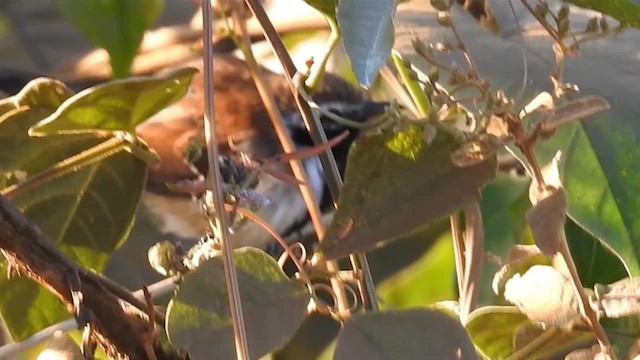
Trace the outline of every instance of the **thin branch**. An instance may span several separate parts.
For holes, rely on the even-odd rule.
[[[317,295],[311,279],[304,266],[297,257],[289,245],[270,224],[251,211],[241,208],[236,208],[237,212],[241,215],[254,222],[267,231],[278,243],[281,246],[285,249],[285,252],[292,261],[298,270],[298,273],[301,279],[305,282],[317,309],[324,312],[330,313],[335,316],[332,311],[321,306],[322,302]],[[231,209],[234,205],[228,205],[227,208]]]
[[[611,344],[602,326],[599,321],[598,316],[591,306],[588,296],[583,286],[569,248],[568,245],[565,232],[563,230],[560,235],[559,248],[558,252],[562,259],[570,276],[575,289],[579,296],[581,313],[586,317],[603,353],[611,355]]]
[[[465,288],[464,283],[465,266],[464,259],[464,243],[459,216],[457,213],[449,216],[451,230],[454,254],[454,259],[456,274],[457,284],[459,292],[459,298],[462,299],[466,296],[464,293]]]
[[[482,273],[482,268],[484,257],[484,231],[481,210],[477,201],[472,204],[465,207],[464,212],[465,219],[464,252],[465,265],[464,267],[463,290],[464,297],[461,302],[461,321],[466,324],[469,314],[476,308],[480,287],[480,280]]]
[[[328,141],[320,120],[315,117],[309,105],[300,97],[293,79],[297,71],[293,62],[276,31],[265,12],[261,4],[255,0],[245,0],[248,6],[262,27],[265,37],[276,54],[284,69],[285,77],[295,99],[305,125],[309,131],[313,142],[317,145]],[[342,180],[335,160],[330,151],[324,153],[319,156],[331,195],[335,203],[342,187]],[[375,290],[372,286],[373,282],[370,272],[363,269],[363,273],[366,295],[369,300],[366,303],[370,310],[378,310],[378,305]],[[346,313],[348,308],[344,291],[339,291],[340,299],[338,303],[341,309]],[[320,222],[314,225],[319,241],[324,237],[324,224]],[[325,263],[330,272],[337,273],[339,269],[335,262],[329,261]],[[362,254],[357,254],[360,264],[367,264],[366,257]],[[332,280],[335,290],[343,287]],[[359,264],[351,264],[355,267]]]
[[[76,320],[72,318],[58,323],[41,330],[21,342],[8,344],[0,347],[0,359],[11,359],[20,353],[25,351],[48,340],[53,337],[56,331],[70,332],[77,329],[78,325]],[[154,298],[160,297],[168,294],[174,291],[177,287],[178,277],[174,277],[161,280],[147,287]],[[142,290],[138,290],[132,294],[141,302],[144,296]]]
[[[126,138],[116,133],[116,136],[110,138],[103,142],[80,153],[63,160],[32,176],[20,183],[12,185],[0,190],[0,195],[5,197],[11,200],[20,195],[30,191],[45,183],[79,169],[90,165],[100,161],[126,148],[127,142]]]
[[[131,307],[126,309],[119,298],[105,288],[98,277],[82,268],[59,252],[42,234],[38,228],[33,225],[12,205],[5,199],[0,196],[0,251],[8,261],[22,273],[36,281],[68,305],[74,305],[74,296],[69,285],[69,279],[74,276],[78,283],[76,287],[82,291],[82,301],[76,303],[75,313],[84,314],[78,321],[85,323],[89,317],[92,330],[91,336],[113,356],[127,356],[138,359],[145,359],[152,339],[146,338],[141,330],[147,327],[146,322],[139,316],[144,314]],[[159,347],[155,351],[163,351]]]
[[[280,113],[270,92],[259,73],[258,65],[252,53],[249,40],[245,28],[240,20],[241,24],[235,23],[242,30],[243,40],[239,46],[245,56],[245,60],[267,109],[279,139],[285,152],[292,152],[296,149],[282,120]],[[314,198],[310,188],[305,184],[309,184],[307,177],[301,162],[296,160],[289,162],[295,177],[305,183],[299,186],[300,191],[309,211],[310,217],[319,240],[323,238],[325,232],[325,228],[322,219],[322,215],[318,205]],[[337,302],[339,314],[344,317],[348,317],[348,303],[346,295],[339,281],[335,279],[331,279],[332,285],[337,296]],[[336,264],[328,264],[327,265],[328,270],[335,273],[339,270]],[[326,135],[322,142],[326,142]]]
[[[209,175],[209,186],[213,193],[213,202],[215,213],[215,224],[219,232],[219,237],[223,258],[223,263],[232,320],[236,349],[236,355],[239,360],[249,360],[249,350],[242,307],[237,276],[234,265],[230,240],[228,215],[224,206],[223,189],[218,159],[219,157],[217,139],[215,132],[213,80],[213,45],[210,37],[213,32],[211,11],[212,7],[211,0],[202,0],[202,7],[204,54],[204,78],[205,108],[204,118],[205,136],[207,148]]]
[[[471,56],[456,27],[454,22],[452,22],[450,27],[458,43],[458,45],[463,54],[471,72],[473,82],[484,98],[488,95],[487,90],[480,82],[480,76],[477,67],[474,62]]]
[[[527,0],[521,0],[521,2],[526,9],[533,15],[548,33],[553,40],[561,47],[563,53],[571,57],[575,57],[577,56],[576,52],[571,49],[567,47],[563,40],[559,37],[557,33],[547,22],[545,18],[540,17],[530,5]]]
[[[326,16],[326,18],[330,28],[330,33],[325,45],[320,61],[314,61],[309,77],[306,82],[307,86],[313,91],[319,83],[322,76],[325,72],[326,65],[334,49],[339,42],[341,36],[341,32],[335,18]]]

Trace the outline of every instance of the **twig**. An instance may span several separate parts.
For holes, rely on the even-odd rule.
[[[476,87],[481,93],[483,98],[486,98],[487,94],[487,90],[480,82],[480,78],[479,73],[477,67],[474,62],[456,27],[454,22],[451,22],[450,27],[458,43],[458,45],[463,54],[468,65],[470,69],[470,73],[472,76],[472,80]]]
[[[476,308],[479,292],[480,278],[482,274],[482,266],[484,258],[484,231],[481,210],[477,201],[464,208],[465,221],[464,252],[465,265],[464,267],[463,290],[464,297],[461,302],[461,321],[466,324],[469,314]]]
[[[123,137],[117,135],[76,155],[72,156],[57,163],[17,184],[5,188],[0,191],[0,195],[6,197],[11,200],[20,195],[30,191],[47,182],[71,172],[87,166],[102,160],[126,148],[127,140]]]
[[[322,53],[320,61],[314,62],[309,77],[306,82],[307,85],[312,92],[315,89],[325,71],[326,65],[335,47],[338,43],[341,37],[341,32],[335,18],[326,15],[326,18],[330,28],[330,33]]]
[[[43,329],[26,339],[18,343],[12,343],[0,347],[0,359],[12,359],[18,354],[46,341],[52,337],[56,331],[68,332],[77,329],[78,325],[76,319],[68,319]],[[164,279],[147,287],[153,297],[161,297],[175,290],[178,277]],[[140,301],[143,299],[143,293],[141,289],[132,294]]]
[[[322,302],[317,295],[314,286],[311,281],[311,279],[304,266],[296,256],[292,249],[271,225],[254,213],[248,210],[241,208],[236,208],[237,212],[241,215],[254,222],[267,231],[278,243],[278,244],[284,248],[286,253],[292,261],[298,270],[298,273],[300,277],[305,283],[310,292],[311,296],[315,303],[316,307],[320,310],[332,313],[331,311],[325,309],[320,306]],[[226,204],[228,209],[232,208],[234,206]]]
[[[255,0],[244,0],[262,27],[263,32],[282,65],[287,82],[293,94],[305,124],[311,136],[313,143],[317,145],[327,141],[327,137],[319,120],[314,116],[310,107],[299,95],[293,78],[297,72],[296,68],[279,36],[265,12],[261,4]],[[342,180],[335,159],[330,151],[319,155],[331,196],[336,203],[342,186]],[[367,304],[370,310],[378,310],[377,296],[372,286],[373,282],[370,272],[363,269],[363,275],[366,295],[369,300]],[[332,281],[339,296],[338,306],[347,312],[346,296],[339,285]],[[319,241],[323,239],[324,232],[324,225],[321,221],[314,224]],[[330,261],[326,263],[328,270],[335,273],[339,270],[335,262]],[[362,254],[357,255],[360,264],[367,264],[366,257]],[[359,264],[351,264],[355,267]]]
[[[211,0],[202,0],[202,8],[204,52],[203,56],[205,105],[204,122],[208,160],[210,189],[213,193],[213,202],[215,213],[215,224],[219,232],[219,237],[223,258],[223,263],[228,294],[235,342],[237,359],[242,360],[249,360],[249,350],[237,277],[231,248],[227,214],[225,210],[220,170],[218,159],[218,149],[217,138],[215,133],[213,79],[213,45],[211,39],[212,30]]]
[[[12,266],[16,267],[24,274],[35,280],[68,305],[74,304],[74,299],[69,287],[68,276],[75,276],[78,282],[77,289],[81,289],[82,302],[78,304],[83,309],[74,309],[76,313],[85,314],[91,319],[92,338],[98,341],[113,357],[126,356],[138,359],[146,359],[150,339],[144,337],[142,331],[147,324],[133,312],[123,306],[119,298],[104,288],[96,276],[87,271],[82,271],[81,267],[63,255],[48,242],[37,228],[26,220],[22,214],[5,199],[0,197],[0,251]],[[159,347],[155,351],[162,351]]]
[[[383,115],[377,120],[366,123],[362,123],[354,121],[333,113],[324,109],[315,102],[305,88],[305,85],[298,73],[293,79],[294,82],[298,91],[299,96],[308,103],[310,107],[314,109],[327,118],[345,127],[357,129],[369,129],[381,126],[389,120],[387,116]]]
[[[566,46],[562,39],[558,36],[557,32],[547,23],[546,19],[539,17],[533,8],[532,9],[527,0],[521,0],[521,2],[526,9],[533,15],[548,33],[552,38],[560,47],[563,53],[571,57],[575,57],[577,56],[576,52]]]
[[[301,185],[300,191],[309,211],[309,215],[319,241],[324,237],[325,229],[320,209],[314,198],[309,187]],[[247,4],[262,26],[265,35],[273,47],[274,38],[280,39],[277,33],[273,27],[260,4],[249,0]],[[349,316],[349,306],[346,294],[342,285],[338,279],[330,278],[331,283],[337,296],[337,300],[338,312],[343,319]],[[294,83],[292,77],[295,72],[295,67],[289,57],[290,64],[294,68],[288,67],[284,61],[283,64],[286,76],[299,108],[303,102],[307,107],[307,111],[302,112],[303,119],[309,120],[308,114],[313,120],[314,118],[308,105],[297,96],[297,91]],[[273,123],[284,150],[288,152],[294,149],[293,143],[282,121],[277,120]],[[290,162],[292,171],[300,181],[307,178],[301,163]],[[327,270],[336,274],[339,270],[338,265],[334,262],[326,262]],[[327,142],[326,134],[323,133],[319,140],[311,136],[315,145]],[[330,158],[331,166],[339,174],[337,165],[334,158]],[[245,53],[246,60],[254,60],[246,62],[250,66],[258,67],[254,59],[249,59]],[[327,152],[320,155],[320,159],[327,158]],[[337,190],[338,192],[342,184],[340,180]],[[260,91],[259,83],[256,80],[256,85]],[[246,41],[246,32],[242,31]],[[252,58],[250,48],[247,51]],[[322,167],[327,171],[324,162]],[[272,122],[276,117],[271,117]],[[318,121],[317,126],[321,126]]]
[[[599,321],[598,316],[590,304],[589,298],[583,286],[576,267],[570,252],[567,241],[565,232],[563,230],[560,235],[558,252],[562,259],[570,276],[575,289],[579,296],[581,313],[586,317],[593,332],[600,346],[602,352],[611,356],[612,354],[611,344],[602,326]]]
[[[13,343],[0,347],[0,359],[11,359],[20,353],[32,347],[44,342],[53,337],[55,332],[60,331],[67,332],[78,329],[78,325],[75,319],[69,319],[59,323],[55,324],[44,329],[33,335],[27,339],[18,343]]]
[[[459,294],[459,298],[462,299],[467,295],[463,294],[465,290],[464,283],[465,266],[464,259],[464,243],[459,216],[457,213],[449,216],[453,244],[455,268],[456,272],[456,277]]]
[[[558,335],[559,329],[555,327],[551,327],[543,331],[543,333],[538,336],[521,348],[512,354],[507,360],[522,360],[529,359],[532,353],[538,350],[548,342],[552,337]]]

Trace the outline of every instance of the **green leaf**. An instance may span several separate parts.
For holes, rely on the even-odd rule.
[[[254,248],[243,248],[234,251],[234,259],[237,273],[249,348],[250,358],[256,359],[284,345],[295,333],[305,318],[310,297],[307,288],[300,283],[290,280],[282,271],[275,260],[262,251]],[[206,262],[194,271],[186,276],[169,305],[167,312],[167,332],[172,344],[189,352],[191,359],[228,359],[235,358],[235,346],[222,258],[216,257]]]
[[[528,190],[531,179],[499,173],[494,181],[484,188],[480,200],[481,211],[483,216],[485,239],[485,252],[505,259],[509,253],[513,245],[526,242],[527,228],[523,213],[531,206],[528,199]],[[483,265],[483,271],[480,288],[480,303],[489,304],[495,303],[496,296],[492,289],[492,283],[494,275],[501,267],[497,264],[486,260]]]
[[[429,146],[424,140],[422,126],[412,125],[400,132],[387,131],[358,139],[350,152],[346,172],[344,187],[339,200],[339,206],[319,250],[328,258],[335,258],[381,245],[455,211],[464,205],[476,200],[481,187],[493,178],[496,169],[495,158],[467,167],[456,167],[451,163],[450,154],[460,146],[452,136],[441,130]]]
[[[335,19],[336,15],[337,0],[303,0],[308,4],[314,8],[319,11],[324,15],[332,19]]]
[[[533,339],[522,340],[522,332],[528,328],[534,326],[526,316],[518,311],[517,307],[507,306],[488,306],[476,310],[470,314],[466,327],[470,337],[476,347],[482,355],[489,359],[505,359],[510,357],[516,349],[530,342]],[[569,347],[592,340],[590,333],[568,332],[561,331],[555,334],[552,338],[541,344],[532,352],[527,354],[526,359],[547,359],[556,357]]]
[[[640,214],[640,201],[636,201],[640,195],[640,151],[633,136],[640,136],[640,126],[623,118],[613,123],[610,116],[606,115],[569,125],[558,130],[551,140],[540,144],[536,153],[542,164],[547,163],[558,149],[564,152],[559,168],[568,199],[568,213],[573,220],[614,249],[624,261],[632,275],[640,275],[640,218],[635,214]]]
[[[66,100],[53,114],[40,122],[30,130],[30,134],[38,136],[54,134],[100,133],[112,131],[125,131],[131,133],[135,133],[135,127],[169,105],[173,104],[184,96],[188,90],[192,76],[199,70],[189,67],[175,70],[163,75],[136,77],[113,81],[87,89]]]
[[[541,141],[536,149],[540,165],[547,163],[559,149],[563,151],[563,160],[560,164],[561,178],[567,193],[569,216],[589,233],[604,242],[605,247],[611,247],[625,262],[632,275],[640,276],[640,213],[640,153],[637,143],[640,136],[640,124],[637,120],[640,113],[640,103],[634,95],[640,92],[639,82],[632,80],[640,76],[640,70],[631,50],[640,40],[639,31],[628,30],[616,36],[616,41],[603,40],[581,44],[579,57],[565,61],[564,78],[580,86],[580,96],[594,95],[604,97],[611,106],[611,111],[563,126],[556,133],[550,141]],[[522,58],[508,55],[496,63],[495,54],[511,54],[521,50],[519,43],[509,36],[513,34],[505,31],[502,38],[480,31],[475,23],[462,21],[454,14],[457,28],[482,76],[487,78],[494,90],[502,89],[511,96],[518,94],[523,77]],[[417,34],[425,42],[441,41],[444,31],[434,31],[433,22],[434,13],[410,2],[400,5],[395,19],[398,30],[395,47],[424,73],[432,67],[417,56],[410,56],[414,53],[411,42]],[[522,99],[531,99],[542,90],[550,90],[549,75],[553,70],[554,56],[545,37],[528,37],[530,54],[527,58],[527,87]],[[502,13],[495,12],[498,23],[513,21],[509,10]],[[522,17],[521,27],[537,26],[535,19]],[[442,54],[440,60],[446,64],[456,60],[456,54]],[[573,16],[588,22],[588,16],[576,11]]]
[[[513,339],[518,328],[522,325],[530,322],[526,316],[520,312],[516,307],[508,306],[494,306],[490,307],[483,307],[472,312],[465,327],[467,330],[471,339],[481,354],[490,359],[507,359],[513,352]]]
[[[577,6],[594,10],[614,18],[621,22],[623,26],[640,27],[640,3],[636,0],[563,0]]]
[[[126,239],[146,180],[146,163],[123,151],[114,155],[71,173],[64,174],[45,183],[32,190],[13,197],[12,201],[60,250],[85,267],[101,271],[108,259],[109,254]],[[31,82],[17,95],[10,100],[15,108],[0,117],[0,174],[15,174],[0,178],[0,186],[16,185],[19,181],[39,173],[62,160],[98,144],[104,140],[92,134],[72,135],[56,135],[39,138],[28,137],[27,131],[32,125],[51,114],[70,94],[62,83],[48,79],[39,79]],[[6,275],[0,274],[0,311],[15,339],[20,340],[53,323],[67,318],[69,314],[47,290],[24,278],[7,279]]]
[[[456,299],[455,278],[454,279],[455,270],[453,260],[453,248],[450,233],[446,233],[441,235],[426,253],[416,261],[395,274],[387,278],[376,287],[377,292],[384,303],[396,308],[416,306],[422,306],[440,301]]]
[[[350,60],[353,69],[359,82],[366,87],[371,86],[376,77],[381,66],[389,60],[394,39],[394,33],[393,18],[395,13],[396,1],[391,0],[362,1],[358,0],[339,0],[337,10],[337,20],[343,36],[343,43]]]
[[[587,232],[581,227],[570,219],[565,226],[565,232],[572,256],[577,268],[582,285],[587,288],[592,288],[596,283],[603,284],[608,284],[622,279],[628,276],[624,264],[618,256],[609,249],[600,241]]]
[[[128,75],[130,67],[136,55],[145,31],[153,24],[163,9],[164,4],[163,0],[59,0],[58,5],[63,15],[86,36],[93,45],[103,48],[109,53],[113,72],[116,77],[124,77]]]
[[[347,320],[339,334],[334,356],[334,360],[359,359],[377,360],[391,359],[477,359],[476,351],[465,330],[457,320],[437,310],[425,309],[413,309],[409,310],[398,310],[386,312],[377,312],[355,315]]]

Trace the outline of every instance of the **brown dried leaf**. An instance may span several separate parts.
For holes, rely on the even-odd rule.
[[[605,316],[612,318],[617,318],[632,315],[640,314],[640,277],[634,277],[624,279],[609,285],[603,285],[597,284],[594,288],[596,296],[595,302],[599,309],[604,312]]]
[[[545,184],[542,189],[535,181],[531,184],[529,193],[531,202],[535,205],[526,212],[525,216],[528,224],[530,225],[536,245],[548,256],[552,256],[558,252],[564,242],[564,227],[566,220],[566,212],[567,204],[566,195],[560,181],[559,173],[557,165],[560,159],[560,153],[558,153],[549,165],[542,170],[544,180]]]
[[[503,295],[506,282],[514,275],[520,273],[524,273],[527,269],[536,264],[551,264],[550,260],[546,257],[536,245],[524,245],[518,244],[513,247],[508,256],[506,261],[498,272],[494,276],[492,284],[492,288],[499,297]]]
[[[587,96],[582,98],[572,101],[562,107],[555,109],[550,117],[544,120],[542,124],[542,129],[546,131],[551,131],[562,125],[572,121],[579,120],[597,113],[603,111],[611,109],[608,103],[604,98],[596,96]]]
[[[451,154],[451,159],[454,165],[458,167],[463,167],[475,165],[490,158],[495,156],[497,152],[504,144],[496,137],[490,134],[484,134],[477,138],[464,144],[457,150]]]
[[[569,279],[551,266],[541,265],[534,265],[522,276],[517,274],[506,282],[504,295],[505,299],[515,305],[532,320],[541,322],[547,325],[560,327],[568,325],[581,316],[578,295]]]
[[[554,108],[554,100],[552,96],[547,91],[541,92],[523,108],[519,114],[519,116],[521,119],[535,112],[541,111],[545,111],[550,110]]]

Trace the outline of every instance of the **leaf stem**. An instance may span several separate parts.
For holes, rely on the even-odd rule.
[[[325,72],[326,65],[341,37],[341,32],[335,18],[327,15],[325,16],[330,28],[330,33],[321,56],[320,61],[314,63],[311,69],[310,75],[306,81],[306,85],[309,89],[310,92],[313,92],[319,83]]]
[[[430,100],[418,82],[412,79],[407,68],[406,68],[400,53],[396,51],[392,51],[391,56],[399,75],[403,82],[410,96],[418,110],[421,117],[427,117],[430,109]]]
[[[345,127],[357,129],[368,129],[377,127],[382,125],[388,121],[388,117],[384,115],[375,121],[365,123],[361,123],[345,118],[324,109],[315,103],[307,91],[303,82],[299,81],[299,77],[294,76],[294,81],[299,94],[309,105],[312,108],[316,110],[321,114],[326,117]]]
[[[461,303],[461,319],[464,325],[467,320],[469,315],[476,307],[479,294],[480,278],[482,274],[482,266],[484,259],[484,231],[480,206],[477,201],[464,208],[465,223],[464,248],[464,270],[462,283],[463,283]]]
[[[20,183],[12,185],[0,190],[0,196],[3,196],[10,200],[14,199],[18,196],[33,190],[43,184],[70,173],[96,163],[118,152],[126,149],[128,142],[127,138],[117,133],[114,136],[99,144],[61,161]]]
[[[243,20],[236,15],[237,11],[234,11],[234,15],[236,27],[241,30],[243,39],[237,45],[243,53],[247,65],[266,108],[282,147],[285,152],[289,153],[295,151],[295,146],[283,121],[281,114],[269,89],[259,72],[258,64],[252,52],[250,45],[250,40]],[[296,159],[291,159],[289,163],[295,177],[300,183],[299,188],[308,210],[315,232],[320,240],[324,236],[325,230],[321,212],[318,204],[315,200],[309,185],[308,177],[300,160]],[[348,317],[349,313],[348,300],[341,283],[335,279],[331,279],[337,299],[338,312],[343,317]],[[327,264],[328,271],[337,273],[339,269],[336,264],[334,265]]]
[[[209,174],[209,187],[213,193],[213,202],[215,213],[215,223],[219,232],[219,237],[223,258],[223,264],[232,320],[237,359],[242,360],[250,360],[249,350],[237,276],[234,265],[229,233],[227,213],[224,206],[223,193],[218,157],[219,157],[217,139],[215,133],[213,78],[213,44],[211,38],[213,21],[211,16],[212,8],[211,0],[202,0],[201,4],[202,8],[203,35],[204,51],[203,58],[205,103],[204,126],[207,149]]]
[[[328,141],[319,119],[314,116],[310,107],[299,95],[293,78],[297,72],[296,68],[283,43],[261,4],[256,0],[244,0],[262,27],[263,32],[282,65],[287,82],[296,100],[297,105],[314,144],[318,145]],[[334,203],[337,201],[342,185],[342,180],[335,159],[329,150],[319,156]],[[367,304],[369,310],[378,310],[377,298],[375,288],[371,287],[373,281],[370,272],[363,269],[363,283],[365,287],[365,294],[369,300]],[[340,315],[348,316],[349,310],[344,289],[339,279],[332,278],[331,283],[337,295]],[[320,242],[323,238],[325,230],[322,221],[313,224]],[[326,261],[326,268],[331,272],[337,274],[339,269],[336,262]],[[368,261],[363,254],[357,254],[360,264],[364,264]],[[312,213],[312,203],[307,202],[310,213]],[[355,271],[358,264],[352,264]]]

